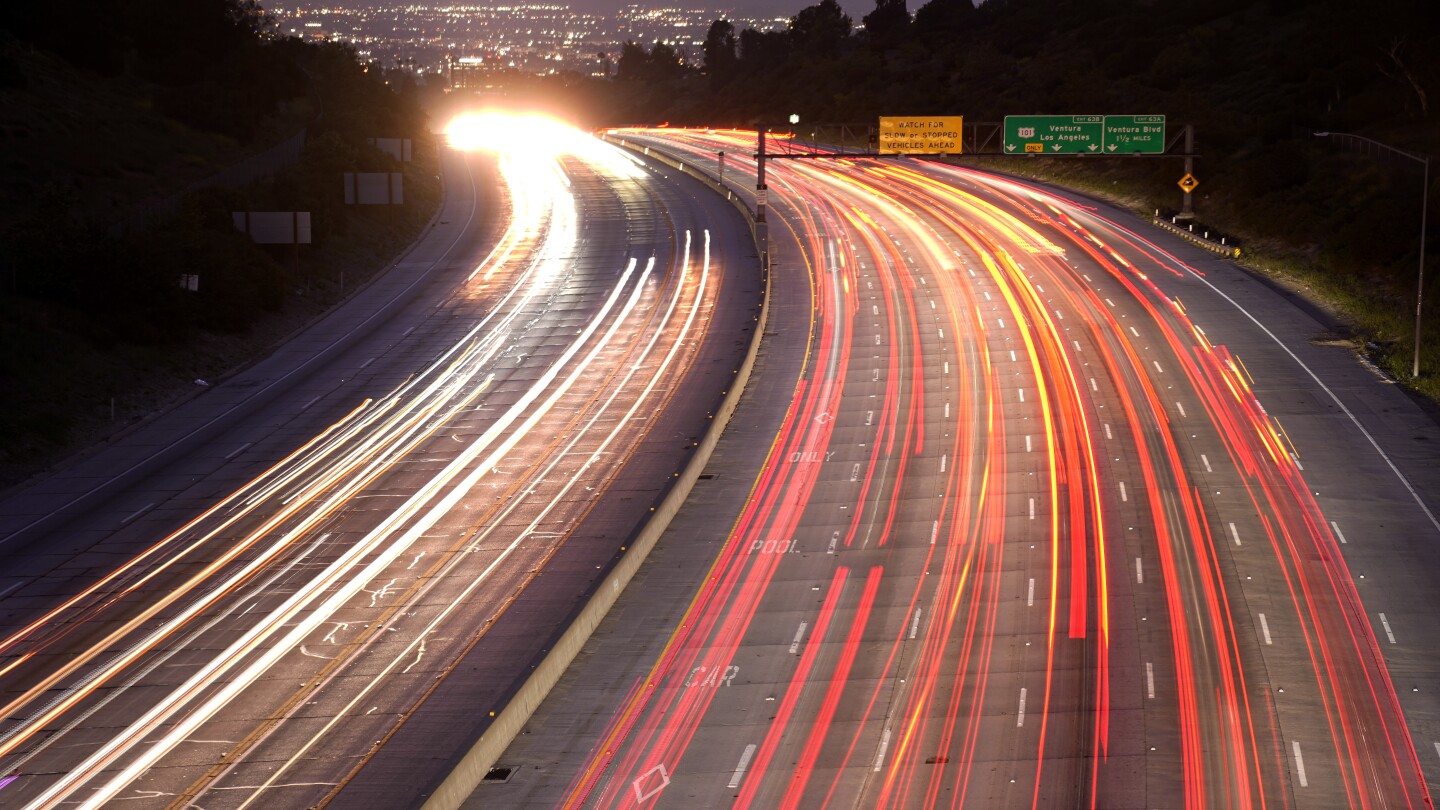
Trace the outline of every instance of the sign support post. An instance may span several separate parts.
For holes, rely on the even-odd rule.
[[[1185,141],[1185,177],[1193,177],[1193,159],[1194,147],[1193,124],[1186,124],[1184,133]],[[1183,220],[1192,220],[1195,216],[1193,209],[1192,193],[1193,185],[1183,189],[1182,209],[1177,218]]]

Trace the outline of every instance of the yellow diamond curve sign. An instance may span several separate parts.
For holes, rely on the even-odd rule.
[[[1178,182],[1179,187],[1186,193],[1190,193],[1199,185],[1199,181],[1190,173],[1186,173]]]

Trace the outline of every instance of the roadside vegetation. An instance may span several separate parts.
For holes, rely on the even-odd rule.
[[[249,0],[141,0],[123,5],[101,0],[61,3],[24,0],[0,19],[0,368],[0,488],[153,414],[257,357],[353,291],[421,232],[439,203],[438,154],[413,88],[402,74],[358,62],[353,51],[342,45],[277,37],[265,13]],[[310,211],[314,243],[297,247],[256,245],[233,225],[231,211]],[[404,171],[405,205],[345,206],[341,174],[350,171]],[[414,161],[403,164],[368,143],[372,137],[413,138]],[[182,276],[197,276],[198,289],[182,288]]]
[[[908,7],[904,0],[859,0],[847,10],[833,0],[798,9],[786,30],[759,32],[716,19],[700,54],[685,54],[674,44],[629,42],[615,57],[610,80],[555,76],[542,88],[563,108],[576,98],[590,99],[588,125],[767,126],[785,131],[789,114],[798,114],[803,138],[815,124],[873,124],[879,115],[965,115],[967,126],[1022,114],[1165,114],[1174,138],[1183,124],[1194,124],[1197,140],[1195,211],[1203,226],[1241,240],[1248,264],[1327,307],[1347,325],[1348,337],[1390,374],[1409,383],[1420,237],[1421,165],[1410,159],[1349,153],[1336,142],[1311,135],[1318,130],[1360,134],[1403,150],[1440,156],[1440,27],[1423,23],[1434,9],[1420,0],[1363,3],[1356,0],[1218,0],[1201,4],[1144,0],[987,0],[976,8],[967,0],[935,0]],[[1146,214],[1179,208],[1182,162],[1174,158],[1100,158],[1090,159],[989,159],[979,165],[1056,181],[1126,204]],[[1419,390],[1440,399],[1440,296],[1431,294]],[[1437,205],[1429,206],[1431,289],[1440,281]],[[1438,190],[1439,164],[1430,173],[1431,192]]]

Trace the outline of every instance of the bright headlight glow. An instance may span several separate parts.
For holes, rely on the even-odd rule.
[[[445,132],[450,147],[463,151],[492,151],[516,161],[550,161],[565,155],[574,156],[624,177],[632,177],[639,173],[635,161],[621,150],[561,121],[541,115],[489,111],[462,115],[449,122]]]
[[[579,142],[591,140],[586,134],[560,121],[540,115],[493,112],[460,115],[447,126],[446,133],[450,145],[456,149],[466,151],[491,151],[507,153],[529,153],[539,156],[551,157],[574,151]]]

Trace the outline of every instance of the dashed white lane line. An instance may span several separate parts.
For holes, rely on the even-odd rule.
[[[886,752],[890,741],[891,733],[890,728],[885,728],[882,733],[881,743],[873,766],[873,771],[877,772],[882,769]]]
[[[1028,582],[1027,595],[1027,607],[1034,605],[1035,587],[1035,578],[1030,578]]]
[[[1006,328],[1005,323],[1003,319],[997,318],[997,322],[1000,328],[1002,329]]]
[[[1131,326],[1129,328],[1133,335],[1138,338],[1140,336],[1138,332],[1135,327]]]
[[[1402,484],[1435,529],[1440,533],[1440,520],[1421,497],[1408,477],[1404,475],[1389,456],[1351,410],[1289,346],[1230,295],[1221,290],[1208,279],[1192,270],[1191,274],[1199,281],[1233,306],[1262,331],[1286,354],[1294,360],[1326,395],[1330,398],[1380,456]]]
[[[1136,576],[1137,584],[1143,584],[1144,580],[1143,561],[1141,557],[1136,557],[1135,560]]]
[[[1158,373],[1165,373],[1160,363],[1156,360],[1152,360],[1152,364],[1156,369]]]
[[[915,639],[917,636],[922,610],[921,608],[917,608],[913,618],[909,636],[910,639]]]
[[[1029,519],[1034,520],[1036,517],[1036,505],[1034,497],[1028,499]]]
[[[415,331],[416,327],[412,326],[406,330],[402,333],[402,337],[408,336]]]
[[[1027,434],[1025,437],[1026,452],[1033,452],[1032,437],[1031,435]]]
[[[1152,662],[1146,662],[1146,672],[1147,694],[1148,699],[1155,699],[1154,671]]]
[[[1232,538],[1236,546],[1242,545],[1241,539],[1238,533],[1235,523],[1231,522],[1228,524]]]
[[[1095,379],[1092,376],[1089,380],[1089,384],[1093,392],[1098,393],[1098,385]]]
[[[1437,756],[1440,756],[1440,741],[1436,741],[1434,744],[1437,754]]]
[[[1265,614],[1261,613],[1257,613],[1265,645],[1273,645],[1273,643],[1267,620]]]
[[[1185,408],[1181,402],[1177,401],[1175,404],[1182,418],[1188,418]]]
[[[1018,389],[1019,402],[1025,402],[1025,392],[1023,388]]]
[[[1125,484],[1124,482],[1119,482],[1119,491],[1122,501],[1128,502],[1128,496]]]
[[[1343,533],[1337,523],[1331,520],[1331,526],[1337,538],[1341,544],[1347,544],[1347,541]]]
[[[371,357],[361,364],[360,369],[363,369],[367,367],[375,361],[376,357]]]
[[[1384,613],[1379,613],[1378,616],[1390,644],[1396,644],[1397,642],[1387,618]]]
[[[799,649],[809,622],[802,621],[799,625],[793,640],[789,648],[789,653],[793,655],[798,653]]]
[[[300,408],[301,413],[306,410],[317,402],[324,394],[318,395],[312,399]]]
[[[1027,691],[1023,686],[1020,690],[1017,718],[1017,727],[1023,727],[1024,721],[1026,699]]]
[[[225,460],[230,460],[238,455],[253,445],[253,442],[247,442],[234,450],[225,456]]]
[[[150,503],[120,521],[120,525],[125,525],[132,521],[149,510],[156,506],[156,503]]]
[[[1292,741],[1292,747],[1298,781],[1301,787],[1307,787],[1308,785],[1300,743],[1297,741]]]
[[[1110,424],[1106,423],[1103,425],[1105,434],[1107,439],[1113,439],[1113,436]]]
[[[747,744],[743,751],[738,764],[728,784],[731,789],[738,788],[741,783],[744,774],[757,748],[756,744]]]
[[[1200,458],[1205,469],[1207,473],[1213,472],[1212,467],[1205,454],[1201,454]]]
[[[948,454],[942,454],[942,457],[940,461],[940,472],[945,474],[947,464]]]

